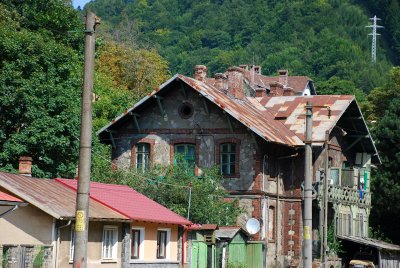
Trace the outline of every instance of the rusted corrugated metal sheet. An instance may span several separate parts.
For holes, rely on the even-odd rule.
[[[203,82],[181,75],[177,76],[184,82],[186,83],[205,97],[214,103],[234,118],[243,124],[256,134],[268,141],[292,146],[298,145],[302,144],[301,140],[292,132],[279,122],[277,122],[273,119],[273,115],[266,109],[262,110],[256,108],[254,104],[246,99],[236,99],[232,96],[230,96],[219,90]]]
[[[38,208],[57,219],[66,218],[74,218],[75,216],[76,192],[73,190],[66,187],[54,180],[46,179],[40,179],[23,176],[0,172],[0,186],[16,196]],[[117,220],[127,220],[128,218],[93,200],[90,200],[89,211],[89,218],[92,219]]]
[[[313,141],[321,141],[321,143],[315,142],[314,145],[320,145],[325,138],[325,132],[331,130],[352,102],[355,101],[354,96],[341,95],[327,96],[284,96],[257,98],[247,97],[239,99],[212,86],[210,78],[204,82],[178,74],[177,74],[161,86],[159,90],[155,90],[126,112],[131,112],[150,99],[164,89],[170,84],[178,80],[185,83],[210,101],[218,106],[228,114],[240,122],[253,132],[267,141],[290,146],[303,146],[305,125],[305,105],[307,101],[311,101],[314,106],[328,106],[330,110],[330,114],[328,114],[328,108],[314,107],[313,112]],[[98,132],[99,135],[103,134],[118,121],[128,114],[124,113]],[[309,78],[302,77],[300,84]]]
[[[304,140],[305,124],[305,106],[308,100],[313,104],[313,127],[312,140],[315,141],[313,145],[321,144],[325,137],[326,131],[331,131],[337,122],[349,106],[355,99],[354,96],[344,95],[322,95],[320,96],[293,96],[265,97],[260,100],[260,104],[264,106],[273,116],[275,121],[279,121],[285,125],[289,130],[296,134],[300,140]]]

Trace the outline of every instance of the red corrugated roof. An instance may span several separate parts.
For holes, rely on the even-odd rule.
[[[0,191],[0,201],[17,202],[23,202],[22,200],[16,197],[6,193],[2,191]]]
[[[90,182],[90,197],[93,199],[133,220],[161,223],[179,224],[182,225],[189,225],[191,222],[142,194],[139,193],[128,186],[98,183],[96,182]],[[77,187],[77,180],[61,179],[54,179],[58,182],[76,191]]]

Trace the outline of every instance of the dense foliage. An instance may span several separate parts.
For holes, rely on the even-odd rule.
[[[53,0],[47,1],[7,1],[7,4],[0,3],[0,139],[0,165],[2,169],[11,171],[15,169],[20,155],[31,155],[34,160],[33,171],[35,175],[44,177],[70,174],[75,169],[77,152],[77,141],[75,137],[79,132],[80,80],[80,59],[77,52],[80,42],[67,34],[68,30],[75,31],[81,28],[79,16],[60,1]]]
[[[397,68],[392,71],[392,78],[390,82],[380,89],[381,96],[384,96],[379,103],[387,106],[377,106],[380,107],[390,107],[384,112],[378,112],[385,114],[382,118],[377,120],[377,124],[374,128],[374,136],[376,137],[377,145],[382,160],[382,164],[373,178],[372,185],[372,191],[375,193],[372,200],[373,206],[371,217],[371,224],[378,230],[383,231],[393,242],[400,243],[400,232],[399,228],[393,228],[393,224],[400,221],[400,197],[399,193],[400,189],[400,168],[400,98],[400,68]]]
[[[104,158],[97,158],[93,171],[93,178],[97,181],[127,185],[183,216],[188,217],[189,201],[190,199],[190,209],[189,218],[192,222],[199,223],[215,223],[221,225],[232,225],[236,223],[236,218],[240,212],[236,202],[226,202],[224,199],[226,192],[222,186],[222,179],[217,169],[206,170],[201,178],[194,176],[183,162],[174,166],[163,167],[163,166],[156,167],[152,170],[146,173],[138,173],[133,170],[119,168],[116,172],[111,169],[110,161]],[[191,185],[191,194],[188,186]],[[102,152],[93,152],[96,154]]]
[[[96,12],[109,26],[109,32],[116,36],[115,32],[128,34],[124,30],[129,26],[130,34],[136,42],[145,46],[151,45],[169,61],[172,73],[191,74],[194,64],[206,64],[211,74],[222,71],[233,65],[254,63],[262,65],[264,74],[275,74],[278,69],[286,68],[293,74],[310,76],[318,82],[327,80],[334,76],[342,80],[351,81],[358,88],[367,91],[385,82],[385,76],[392,63],[385,57],[387,51],[381,47],[389,47],[381,37],[378,43],[378,62],[375,66],[370,63],[370,45],[371,39],[367,37],[370,29],[364,27],[370,22],[362,7],[347,0],[326,0],[322,1],[312,0],[283,0],[279,1],[271,0],[245,1],[241,0],[217,1],[160,0],[150,1],[97,0],[89,3],[86,7]]]
[[[400,63],[400,7],[400,0],[358,0],[359,3],[367,7],[372,17],[374,15],[376,15],[383,20],[379,24],[384,25],[385,29],[381,31],[384,37],[390,40],[389,45],[393,53],[391,56],[394,58],[396,64],[399,65]]]

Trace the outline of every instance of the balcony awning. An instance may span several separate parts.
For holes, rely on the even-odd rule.
[[[400,253],[400,246],[382,241],[380,240],[370,238],[360,237],[349,236],[337,235],[338,238],[349,241],[368,246],[376,248],[379,250],[399,251]]]

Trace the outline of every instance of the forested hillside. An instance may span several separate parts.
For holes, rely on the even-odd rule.
[[[359,88],[367,92],[376,86],[382,84],[390,67],[397,59],[391,56],[396,54],[391,50],[399,46],[391,39],[378,38],[378,62],[375,66],[370,63],[370,51],[371,37],[367,37],[371,29],[364,27],[370,23],[368,19],[373,13],[374,5],[362,6],[347,0],[326,0],[322,1],[312,0],[303,1],[285,0],[257,0],[253,1],[233,0],[225,1],[151,0],[94,0],[85,7],[92,10],[108,24],[108,32],[121,36],[130,35],[139,46],[153,47],[169,61],[171,73],[191,74],[194,64],[206,64],[211,74],[225,70],[228,66],[248,63],[262,65],[264,74],[275,74],[278,69],[289,69],[290,74],[307,75],[317,81],[326,81],[333,77],[352,82]]]

